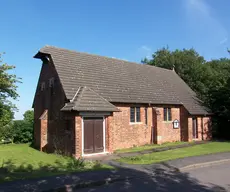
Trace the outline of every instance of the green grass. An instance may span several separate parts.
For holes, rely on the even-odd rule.
[[[186,143],[187,142],[172,142],[170,143],[166,143],[159,145],[155,144],[147,145],[136,147],[129,148],[125,149],[122,149],[116,150],[116,153],[120,153],[133,152],[137,152],[151,149],[156,148],[160,148],[179,145]]]
[[[120,162],[131,164],[146,164],[157,163],[170,160],[187,157],[193,156],[197,156],[207,154],[222,152],[226,152],[230,151],[230,142],[210,142],[212,143],[203,144],[190,147],[183,148],[166,151],[161,152],[157,152],[149,154],[141,155],[133,157],[125,157],[118,160]]]
[[[22,179],[36,177],[43,177],[53,175],[65,174],[65,173],[85,171],[98,170],[105,169],[109,169],[113,168],[106,165],[103,165],[97,162],[84,162],[79,165],[79,161],[72,158],[59,155],[43,153],[32,148],[27,144],[7,144],[5,145],[0,145],[0,182],[8,181],[18,179]]]

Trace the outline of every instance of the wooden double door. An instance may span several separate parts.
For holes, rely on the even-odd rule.
[[[103,117],[84,117],[84,154],[88,154],[99,153],[104,152],[104,138]]]

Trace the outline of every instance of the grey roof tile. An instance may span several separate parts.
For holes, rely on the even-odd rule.
[[[68,111],[72,110],[81,111],[97,111],[110,112],[119,111],[115,106],[99,95],[91,89],[87,87],[80,87],[76,93],[73,99],[62,108],[62,111]]]
[[[44,46],[35,57],[40,57],[39,54],[47,54],[51,55],[53,61],[64,89],[67,98],[72,99],[79,88],[86,86],[105,99],[109,102],[116,103],[116,102],[123,103],[136,103],[159,104],[183,104],[190,114],[208,114],[207,110],[197,98],[196,95],[174,71],[152,66],[140,64],[112,58],[73,51],[68,50],[51,46]]]

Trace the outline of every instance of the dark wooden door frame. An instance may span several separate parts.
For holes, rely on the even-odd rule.
[[[198,118],[197,117],[193,117],[192,120],[192,135],[193,139],[198,139],[199,135],[198,137]]]
[[[105,116],[101,116],[102,115],[98,116],[82,116],[82,156],[88,156],[100,154],[106,153],[106,149],[105,148],[106,144],[105,141],[106,143],[105,134]],[[90,118],[90,117],[94,118],[98,117],[99,118],[103,118],[103,148],[104,148],[103,152],[97,153],[88,154],[84,154],[84,118]]]
[[[152,119],[151,134],[151,142],[152,144],[156,144],[157,142],[157,113],[156,109],[152,107]]]

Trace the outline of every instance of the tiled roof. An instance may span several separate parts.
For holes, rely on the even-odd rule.
[[[116,107],[106,100],[99,95],[91,89],[87,87],[79,87],[79,89],[73,99],[62,108],[62,111],[68,111],[72,110],[81,111],[97,111],[110,112],[119,111]]]
[[[188,110],[190,114],[202,114],[204,115],[208,113],[206,109],[202,106],[201,102],[197,99],[196,95],[174,71],[153,66],[145,65],[107,57],[78,52],[51,46],[44,46],[35,57],[38,58],[43,54],[47,54],[51,56],[65,92],[67,99],[72,99],[80,87],[84,87],[86,86],[105,99],[109,102],[116,103],[132,103],[161,104],[182,104]]]

